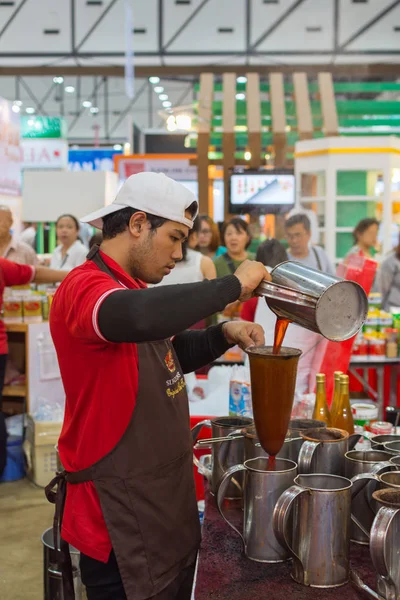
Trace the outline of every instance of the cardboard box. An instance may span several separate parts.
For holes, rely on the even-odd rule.
[[[36,421],[28,414],[27,421],[26,438],[24,442],[24,448],[27,464],[27,474],[33,480],[35,484],[41,487],[45,487],[54,476],[57,470],[57,454],[56,447],[62,426],[61,422],[50,422]]]

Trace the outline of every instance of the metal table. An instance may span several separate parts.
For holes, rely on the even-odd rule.
[[[392,406],[397,406],[397,384],[400,373],[400,357],[392,358],[388,358],[385,356],[352,356],[349,367],[349,371],[363,386],[364,390],[368,392],[377,402],[378,406],[378,416],[380,420],[384,420],[384,368],[389,366],[391,371],[390,380],[390,400],[389,404]],[[374,368],[377,372],[377,390],[375,390],[368,384],[368,370]],[[358,368],[362,368],[364,372],[363,377],[355,370]]]

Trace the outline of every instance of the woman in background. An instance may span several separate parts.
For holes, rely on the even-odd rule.
[[[85,262],[88,251],[87,247],[83,245],[79,238],[79,230],[80,228],[78,220],[73,215],[65,214],[58,218],[56,225],[56,233],[59,244],[55,249],[51,257],[50,266],[51,268],[69,271]]]
[[[389,311],[391,307],[400,307],[400,235],[398,245],[381,264],[380,272],[378,277],[380,290],[382,295],[382,307],[384,311]]]
[[[224,224],[222,232],[223,242],[226,247],[226,252],[214,260],[215,268],[216,266],[217,277],[221,277],[233,274],[244,260],[255,258],[247,250],[251,243],[251,235],[248,223],[239,217],[236,217]]]
[[[198,246],[198,250],[203,254],[213,259],[226,252],[226,248],[220,245],[220,234],[218,226],[208,215],[203,215],[199,217]]]
[[[291,323],[288,328],[284,342],[285,347],[299,348],[303,352],[299,360],[296,384],[296,394],[301,395],[310,391],[310,377],[313,370],[313,365],[316,349],[319,343],[323,339],[320,335],[309,331],[295,324]],[[271,310],[263,297],[258,298],[253,298],[243,304],[241,315],[242,319],[254,322],[259,324],[263,327],[265,334],[265,344],[273,346],[274,332],[276,321],[276,316]],[[269,271],[282,262],[288,260],[286,251],[282,244],[276,240],[268,240],[260,245],[257,251],[256,259],[264,263]]]
[[[378,243],[378,235],[379,223],[377,219],[373,218],[364,218],[356,226],[353,231],[354,245],[348,253],[347,256],[354,254],[358,254],[367,258],[373,259],[375,254],[375,250]]]

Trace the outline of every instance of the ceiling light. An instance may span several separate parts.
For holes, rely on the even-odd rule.
[[[155,76],[151,76],[153,77],[149,77],[149,82],[153,84],[158,84],[160,82],[160,78]]]
[[[246,83],[247,81],[247,77],[245,76],[239,76],[239,78],[238,76],[236,80],[237,82],[238,83]]]
[[[164,92],[164,87],[160,86],[155,86],[154,89],[155,92],[159,94],[163,92]]]
[[[82,102],[82,106],[85,108],[90,108],[92,106],[92,102],[88,100],[86,100]]]
[[[176,116],[176,122],[178,129],[183,130],[190,130],[192,125],[192,120],[190,116],[186,114],[181,114]]]
[[[99,112],[99,108],[97,107],[91,107],[90,109],[90,113],[95,114],[97,114]]]
[[[15,113],[19,113],[20,111],[20,106],[19,106],[15,104],[13,104],[12,107],[12,111]]]
[[[166,94],[160,94],[159,97],[160,100],[163,101],[168,100],[168,95]]]
[[[117,151],[123,150],[122,149],[122,145],[120,144],[114,144],[113,149]]]
[[[64,82],[64,78],[62,76],[58,76],[53,78],[53,82],[57,84],[62,84]]]
[[[163,107],[168,108],[172,106],[172,103],[169,101],[163,101],[163,104],[162,102]]]
[[[65,92],[68,93],[73,93],[75,92],[75,88],[72,86],[66,86],[65,88]]]
[[[244,93],[237,93],[236,95],[236,99],[239,100],[245,100],[245,96],[246,97]]]
[[[27,114],[34,114],[35,112],[35,108],[31,107],[28,107],[25,109]]]
[[[14,103],[14,105],[19,106],[19,107],[23,105],[21,104],[23,104],[21,100],[15,100]]]
[[[247,161],[249,161],[250,160],[252,156],[250,151],[245,151],[244,155],[244,159]]]

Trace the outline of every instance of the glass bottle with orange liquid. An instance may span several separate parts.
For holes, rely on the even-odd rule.
[[[328,427],[331,426],[331,418],[326,398],[326,375],[321,373],[316,376],[317,385],[316,392],[316,400],[313,413],[312,418],[317,420],[324,421]]]
[[[350,434],[354,434],[354,423],[349,394],[349,376],[343,373],[340,377],[340,396],[338,406],[335,414],[332,414],[332,419],[334,427],[345,430]]]
[[[334,425],[334,416],[336,413],[339,405],[340,395],[340,376],[344,373],[341,371],[335,371],[334,374],[334,388],[333,397],[331,405],[330,410],[332,425],[333,427]]]

